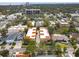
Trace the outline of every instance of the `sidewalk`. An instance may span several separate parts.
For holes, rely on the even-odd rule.
[[[70,48],[67,48],[67,52],[69,53],[67,53],[69,57],[75,57],[73,53],[74,51],[75,50],[71,47],[68,47]]]
[[[40,41],[39,32],[40,31],[37,31],[36,40],[37,45],[35,46],[39,46]]]

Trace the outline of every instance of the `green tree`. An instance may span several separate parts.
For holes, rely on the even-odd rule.
[[[28,21],[27,24],[28,27],[32,27],[32,22],[30,21]]]
[[[79,57],[79,48],[78,48],[75,53],[75,56],[78,57]]]
[[[34,53],[37,51],[36,42],[32,40],[31,40],[28,45],[25,52],[23,53],[27,54],[27,53],[32,55]]]
[[[61,29],[61,34],[65,34],[66,35],[70,33],[68,31],[69,29],[65,27]]]
[[[59,29],[60,27],[59,23],[56,23],[55,30]]]
[[[55,48],[56,50],[55,51],[56,55],[61,56],[65,54],[67,46],[66,44],[58,43],[56,43]]]
[[[78,32],[75,28],[74,22],[73,21],[70,21],[69,25],[70,24],[68,32],[72,33],[73,32]]]
[[[50,24],[48,19],[44,19],[44,26],[46,27],[50,26],[48,25]]]
[[[2,44],[2,45],[6,45],[7,44],[5,40]]]
[[[71,38],[70,42],[72,45],[75,50],[77,47],[76,45],[77,41],[75,38]]]
[[[26,28],[24,28],[24,32],[27,33],[28,29]]]
[[[47,55],[48,47],[45,43],[46,42],[41,42],[39,46],[40,50],[44,52],[45,54],[46,55]]]
[[[48,27],[48,30],[49,34],[53,34],[54,28],[52,27]]]
[[[11,44],[14,46],[17,44],[14,42]]]
[[[6,28],[4,28],[0,30],[1,36],[6,36],[7,31],[8,32]]]
[[[70,18],[71,18],[71,15],[67,13],[66,16]]]
[[[4,51],[0,51],[0,55],[4,56],[2,57],[7,57],[9,55],[9,51],[7,50],[2,50]]]
[[[8,24],[6,24],[6,28],[8,28],[12,25],[10,23]]]

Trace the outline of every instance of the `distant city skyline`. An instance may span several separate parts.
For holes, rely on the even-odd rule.
[[[55,4],[59,3],[66,4],[73,4],[71,3],[75,4],[79,4],[79,2],[0,2],[0,5],[23,5],[27,3],[32,4]]]

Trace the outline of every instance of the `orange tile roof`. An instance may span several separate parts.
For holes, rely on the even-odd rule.
[[[36,32],[32,32],[32,34],[36,34]]]
[[[17,54],[16,57],[29,57],[31,55],[27,54]]]
[[[35,35],[32,35],[32,37],[35,37]]]

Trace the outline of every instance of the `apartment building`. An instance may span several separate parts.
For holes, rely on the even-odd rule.
[[[48,32],[47,28],[43,27],[40,27],[38,31],[36,27],[32,27],[31,29],[30,27],[26,35],[26,37],[28,37],[30,39],[36,40],[34,39],[42,41],[46,41],[50,39],[50,36]]]
[[[41,10],[39,9],[25,9],[24,13],[27,14],[40,14],[41,12]]]
[[[48,31],[47,28],[43,27],[40,27],[40,40],[42,41],[46,41],[50,39],[50,36]]]
[[[34,28],[29,28],[27,33],[26,36],[27,37],[30,39],[34,39],[35,41],[36,35],[36,27],[32,27]]]

